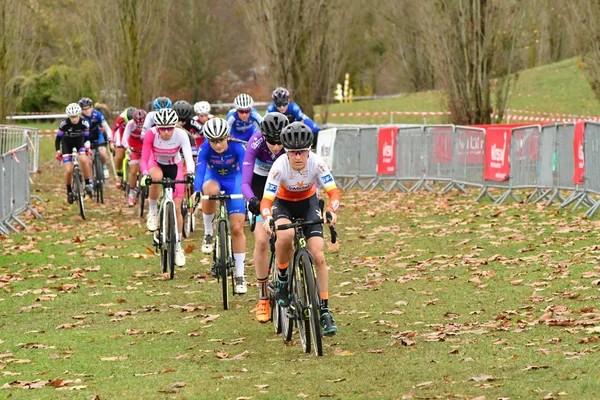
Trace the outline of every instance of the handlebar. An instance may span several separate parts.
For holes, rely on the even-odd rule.
[[[243,194],[221,194],[217,195],[203,195],[201,196],[201,200],[231,200],[244,199],[244,198]]]
[[[186,180],[173,180],[169,178],[164,178],[161,180],[154,180],[150,179],[146,179],[146,185],[159,184],[160,184],[168,188],[172,188],[177,184],[191,184]]]
[[[287,224],[275,225],[274,220],[270,220],[272,231],[292,229],[292,228],[308,226],[318,224],[329,223],[331,220],[331,214],[328,212],[326,212],[326,219],[310,220],[306,221],[302,220],[297,220],[291,223]],[[337,243],[337,231],[334,225],[329,225],[330,234],[331,238],[331,243]]]

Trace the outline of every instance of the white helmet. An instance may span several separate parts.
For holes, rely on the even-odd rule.
[[[209,114],[211,109],[210,104],[206,101],[201,101],[194,104],[194,111],[196,114],[203,115],[207,115]]]
[[[82,111],[81,107],[76,103],[71,103],[67,106],[65,111],[68,117],[73,117],[81,115]]]
[[[204,136],[208,139],[216,139],[225,138],[230,135],[230,129],[227,121],[221,118],[214,118],[207,121],[203,126],[203,132]]]
[[[179,119],[176,111],[170,108],[164,108],[159,110],[158,110],[154,116],[154,122],[157,127],[175,127]]]
[[[246,94],[243,93],[239,95],[234,99],[234,105],[237,111],[238,110],[247,110],[251,108],[252,108],[253,102],[253,101],[252,97]]]

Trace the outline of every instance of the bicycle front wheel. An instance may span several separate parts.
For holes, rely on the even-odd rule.
[[[177,234],[175,231],[175,212],[173,203],[167,203],[165,209],[167,217],[166,238],[167,242],[166,244],[168,257],[169,275],[169,279],[174,279],[175,263],[175,253]]]
[[[166,273],[168,270],[168,249],[166,243],[166,237],[165,232],[166,226],[163,225],[163,217],[165,210],[161,208],[159,214],[159,227],[157,231],[157,238],[159,249],[160,247],[161,267],[162,273]]]
[[[103,183],[104,177],[104,173],[101,161],[99,155],[95,155],[93,163],[94,167],[94,177],[95,195],[97,203],[104,203]]]
[[[292,278],[293,291],[289,292],[292,293],[292,300],[290,306],[296,308],[295,312],[296,316],[295,320],[298,328],[300,339],[304,352],[310,353],[312,348],[309,317],[308,310],[308,304],[306,290],[304,271],[302,264],[302,253],[296,257],[295,262],[294,274],[289,278]]]
[[[218,249],[216,260],[218,268],[222,286],[223,306],[225,310],[229,310],[228,272],[228,266],[227,243],[227,237],[226,222],[222,220],[218,222],[217,231],[218,237],[216,243],[215,252]]]
[[[144,206],[145,200],[147,197],[148,188],[145,185],[144,187],[140,187],[140,189],[138,193],[139,197],[139,214],[140,218],[142,218],[144,214]]]
[[[76,198],[79,208],[82,219],[86,220],[85,214],[85,210],[84,201],[85,191],[80,171],[78,168],[73,171],[73,194]]]
[[[314,263],[312,259],[308,254],[305,253],[300,256],[300,267],[303,271],[304,297],[301,301],[303,304],[303,314],[309,327],[309,332],[312,342],[312,349],[315,355],[319,356],[323,356],[322,337],[320,319],[320,298],[318,292],[318,285],[316,276],[314,274]],[[304,350],[309,354],[311,351],[310,347]]]

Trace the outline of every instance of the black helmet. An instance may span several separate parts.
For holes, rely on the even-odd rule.
[[[81,108],[90,107],[93,105],[93,101],[89,98],[86,97],[82,98],[81,98],[78,103]]]
[[[181,101],[178,101],[173,104],[173,108],[176,112],[179,118],[179,121],[185,121],[189,119],[193,112],[193,108],[190,103],[184,100],[179,100]]]
[[[286,127],[289,123],[289,122],[286,116],[278,112],[270,112],[264,117],[262,122],[260,126],[261,131],[264,137],[268,140],[279,143],[281,142],[280,137],[282,129]]]
[[[132,120],[134,112],[136,111],[136,108],[134,107],[128,107],[125,111],[125,122]]]
[[[310,128],[302,122],[294,122],[286,126],[281,133],[281,141],[285,149],[295,150],[306,149],[310,149],[313,143],[313,134]]]
[[[276,107],[281,107],[287,105],[289,102],[289,91],[285,88],[281,87],[277,87],[272,93],[272,98],[274,103]]]

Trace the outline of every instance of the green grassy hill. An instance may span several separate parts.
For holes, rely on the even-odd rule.
[[[600,115],[600,101],[596,98],[579,65],[580,58],[572,58],[560,62],[522,71],[518,74],[518,78],[509,98],[509,108],[534,111],[583,115]],[[444,99],[443,92],[436,91],[409,94],[391,99],[372,100],[330,105],[328,113],[341,113],[383,111],[443,111],[447,110]],[[390,116],[363,117],[330,117],[327,122],[334,123],[381,123],[390,122]],[[393,123],[423,123],[423,117],[393,115]],[[447,118],[429,116],[426,123],[436,123],[447,122]],[[316,112],[321,112],[322,107],[316,107]]]

